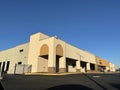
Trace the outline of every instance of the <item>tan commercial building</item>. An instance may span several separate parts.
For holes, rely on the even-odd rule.
[[[92,72],[99,71],[99,69],[97,68],[101,67],[105,69],[110,71],[114,71],[114,64],[110,63],[107,61],[101,59],[95,55],[88,52],[75,47],[69,44],[55,36],[50,37],[42,33],[37,33],[30,36],[30,39],[29,43],[23,44],[7,50],[1,51],[0,52],[0,66],[3,71],[8,71],[8,73],[13,73],[19,69],[16,68],[16,64],[21,65],[30,65],[31,67],[31,72]],[[25,70],[25,68],[24,68],[20,70]]]
[[[109,63],[109,62],[101,58],[96,56],[96,60],[97,70],[100,71],[108,70],[108,72],[110,68]]]

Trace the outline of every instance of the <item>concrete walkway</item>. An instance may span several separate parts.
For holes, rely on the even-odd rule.
[[[25,73],[25,75],[57,75],[55,76],[64,75],[77,74],[83,74],[80,72],[75,72],[73,73],[74,72],[69,73],[71,72],[67,73],[69,72],[65,73],[46,73],[42,72],[44,73],[38,72],[40,73]]]
[[[25,73],[25,75],[53,75],[54,76],[65,75],[78,74],[83,74],[83,72],[72,72],[60,73],[54,73],[42,72],[37,72],[35,73]],[[85,72],[85,74],[116,74],[116,72]]]

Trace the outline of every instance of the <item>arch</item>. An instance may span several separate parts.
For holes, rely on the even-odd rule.
[[[61,56],[63,56],[63,48],[59,43],[56,47],[56,55]]]
[[[40,56],[44,56],[48,55],[49,50],[48,45],[44,44],[44,46],[43,44],[40,50]]]

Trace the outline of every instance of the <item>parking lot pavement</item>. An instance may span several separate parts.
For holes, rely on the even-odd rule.
[[[2,83],[0,81],[0,90],[4,90]]]
[[[5,89],[6,90],[63,90],[67,89],[84,90],[120,90],[120,75],[119,73],[117,74],[81,74],[65,75],[57,76],[41,75],[30,76],[22,75],[6,75],[4,79],[1,82]]]

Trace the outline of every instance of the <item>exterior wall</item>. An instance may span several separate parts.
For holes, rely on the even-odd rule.
[[[85,72],[86,71],[85,68],[87,68],[87,71],[91,71],[90,68],[90,63],[95,64],[96,64],[95,55],[94,55],[90,53],[77,48],[69,44],[66,44],[66,57],[67,57],[80,61],[77,63],[76,61],[76,69],[80,69],[82,71],[80,72]],[[81,67],[79,63],[81,61],[86,62],[86,67]]]
[[[90,63],[96,64],[95,55],[91,54],[90,53],[77,48],[61,40],[57,38],[55,40],[55,48],[57,45],[61,45],[63,48],[63,56],[61,61],[61,59],[59,60],[60,62],[59,61],[60,65],[59,68],[63,68],[66,69],[66,58],[71,58],[69,59],[75,60],[76,64],[77,65],[73,68],[72,66],[68,66],[69,69],[68,69],[71,73],[71,71],[75,72],[73,71],[80,72],[81,67],[80,66],[80,62],[81,60],[87,62],[88,62],[87,65],[87,70],[90,70]]]
[[[69,67],[68,72],[76,72],[76,67],[71,66],[70,64],[68,67],[68,69]]]
[[[38,66],[37,69],[38,67],[37,72],[48,72],[48,60],[44,58],[40,57],[38,59],[38,64],[37,64]]]
[[[14,68],[16,63],[21,62],[23,63],[21,64],[27,64],[28,56],[28,50],[29,44],[27,43],[25,44],[23,44],[10,49],[6,50],[0,52],[0,62],[3,62],[1,63],[5,62],[10,61],[10,64],[8,73],[14,73]],[[20,50],[23,50],[21,53]]]
[[[97,68],[99,67],[97,66],[104,66],[107,68],[105,69],[110,69],[110,71],[115,71],[114,66],[114,64],[110,63],[107,61],[88,52],[75,47],[63,41],[56,37],[50,37],[44,34],[40,33],[36,33],[36,34],[30,36],[30,42],[25,44],[20,45],[10,49],[6,50],[0,52],[0,62],[9,61],[10,61],[10,67],[8,73],[14,73],[14,68],[16,63],[21,62],[24,64],[32,65],[32,72],[57,72],[55,71],[62,72],[66,72],[68,69],[68,72],[83,72],[90,71],[91,69],[91,64],[96,66],[94,67]],[[41,48],[44,46],[44,47],[42,50]],[[82,62],[82,67],[81,65]]]
[[[101,58],[96,56],[96,63],[97,65],[109,67],[109,62]]]
[[[58,63],[59,63],[59,67],[61,72],[65,72],[66,65],[65,60],[65,42],[64,42],[61,40],[54,38],[56,37],[51,37],[47,38],[40,40],[42,39],[39,39],[41,34],[39,33],[36,34],[31,36],[30,41],[29,49],[29,53],[28,58],[29,56],[28,60],[28,64],[32,64],[32,72],[36,72],[40,71],[40,61],[39,57],[41,53],[44,54],[46,54],[46,52],[41,52],[40,50],[43,45],[47,45],[48,46],[48,50],[44,50],[47,51],[48,51],[48,61],[45,63],[49,64],[46,66],[48,66],[48,70],[45,71],[52,72],[56,72],[56,54],[57,56],[56,51],[56,47],[59,45],[61,45],[63,50],[63,54],[61,51],[58,51],[58,55],[62,55],[61,59],[60,57],[59,59],[60,59]],[[44,63],[43,68],[45,65]],[[41,63],[43,63],[42,61]]]
[[[62,56],[59,58],[59,72],[66,72],[66,43],[65,42],[57,38],[54,39],[55,40],[54,43],[55,45],[54,47],[56,50],[55,50],[56,52],[54,53],[55,57],[56,55]],[[61,46],[61,49],[60,48],[59,46]],[[58,46],[58,49],[57,49],[57,46]],[[63,49],[61,50],[61,49]]]
[[[57,69],[58,69],[57,71],[62,72],[66,72],[66,58],[70,58],[71,59],[76,60],[76,65],[75,67],[71,69],[71,68],[72,67],[68,66],[70,72],[72,70],[73,72],[76,68],[76,71],[80,71],[80,61],[88,62],[87,63],[87,70],[90,70],[90,63],[95,64],[96,64],[95,57],[96,56],[87,52],[77,48],[59,39],[60,38],[50,37],[48,38],[47,36],[42,39],[40,39],[41,35],[41,33],[37,33],[37,34],[32,35],[30,39],[29,49],[28,64],[32,64],[32,72],[36,72],[40,71],[40,58],[38,61],[38,59],[40,55],[40,53],[45,54],[48,54],[48,62],[45,63],[49,64],[46,66],[48,66],[48,70],[45,71],[52,72],[56,72],[56,68]],[[49,50],[45,50],[45,52],[40,51],[40,50],[43,45],[47,45]],[[62,48],[62,52],[58,49],[57,51],[57,47],[59,44]],[[56,58],[56,55],[61,56],[58,58]],[[44,64],[43,66],[44,68],[46,64]],[[49,52],[47,53],[46,51],[47,51]],[[42,61],[41,63],[43,63]]]
[[[115,72],[115,65],[111,63],[109,63],[110,69],[111,72]]]
[[[81,72],[85,72],[85,67],[81,67]]]
[[[69,44],[66,44],[66,57],[69,57],[74,59],[83,61],[91,63],[96,64],[95,57],[96,56],[87,52],[77,48]]]
[[[55,68],[55,57],[54,52],[55,54],[54,43],[54,37],[49,37],[49,39],[47,35],[44,35],[44,38],[40,39],[41,35],[41,33],[37,33],[37,34],[32,35],[30,39],[29,51],[28,60],[28,64],[32,64],[32,72],[37,72],[39,70],[38,59],[40,55],[40,48],[44,45],[48,45],[49,49],[49,55],[48,59],[49,57],[48,63],[48,67],[51,67],[53,69],[54,66]]]
[[[97,70],[100,71],[109,71],[110,69],[110,67],[109,62],[97,56],[96,55],[96,60]]]

